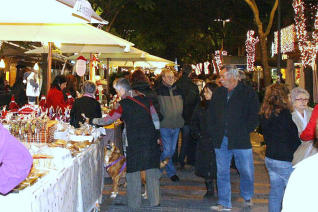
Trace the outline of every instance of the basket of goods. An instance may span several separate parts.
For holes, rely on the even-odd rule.
[[[48,143],[53,141],[54,133],[55,129],[56,121],[49,120],[46,116],[42,116],[44,117],[37,117],[21,119],[16,120],[11,122],[10,130],[12,135],[13,135],[22,141],[29,142],[31,142]]]

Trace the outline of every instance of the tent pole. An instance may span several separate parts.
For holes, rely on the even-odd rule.
[[[90,53],[90,57],[89,68],[89,80],[93,81],[93,55],[94,54]]]
[[[50,89],[51,79],[51,74],[52,58],[52,42],[48,42],[48,56],[47,61],[48,59],[47,74],[47,78],[46,91],[47,91],[46,95],[47,95]]]

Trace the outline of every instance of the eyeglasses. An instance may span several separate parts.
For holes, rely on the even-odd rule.
[[[309,101],[309,99],[305,99],[299,98],[300,99],[296,99],[294,100],[305,102]]]

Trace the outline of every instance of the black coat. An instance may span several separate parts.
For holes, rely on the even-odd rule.
[[[191,135],[196,139],[197,143],[195,166],[195,174],[198,176],[203,177],[207,179],[216,179],[216,162],[214,149],[212,140],[209,135],[207,129],[208,131],[207,122],[207,108],[202,106],[200,102],[195,108],[193,114],[191,122]]]
[[[160,147],[156,140],[159,138],[159,133],[155,128],[149,112],[144,108],[135,102],[127,98],[125,98],[119,102],[122,108],[122,113],[121,118],[124,122],[126,127],[127,135],[128,146],[126,150],[127,172],[128,173],[150,169],[155,168],[159,168],[160,164]],[[133,97],[142,103],[147,107],[150,108],[150,100],[146,97],[137,96]]]
[[[232,92],[231,98],[227,102],[227,98],[228,90],[224,87],[220,87],[215,90],[213,94],[211,102],[209,106],[208,113],[209,111],[208,122],[209,132],[214,144],[214,148],[220,148],[223,138],[225,134],[225,130],[227,130],[227,136],[229,141],[228,145],[228,149],[247,149],[251,148],[250,133],[257,127],[258,123],[259,101],[256,93],[251,87],[239,82]]]
[[[192,82],[192,80],[188,77],[183,75],[176,83],[176,85],[181,92],[183,101],[183,117],[185,121],[185,125],[189,125],[191,121],[192,115],[196,105],[199,103],[200,99],[198,86]]]
[[[101,109],[100,104],[96,99],[90,97],[84,96],[83,97],[76,99],[71,110],[70,115],[70,124],[75,127],[77,128],[80,127],[79,124],[79,122],[83,122],[82,123],[85,121],[81,114],[84,113],[86,117],[91,119],[94,118],[98,118],[102,117]]]
[[[290,111],[285,109],[280,112],[277,116],[273,115],[267,119],[263,116],[260,117],[260,125],[261,125],[265,143],[266,143],[266,152],[265,156],[272,159],[283,161],[292,161],[293,157],[293,154],[297,148],[300,144],[300,140],[298,135],[298,131],[297,127],[293,121]]]

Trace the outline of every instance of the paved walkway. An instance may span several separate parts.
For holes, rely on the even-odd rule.
[[[168,177],[163,176],[160,181],[161,187],[161,203],[160,207],[153,208],[149,207],[149,204],[147,200],[143,200],[143,206],[139,211],[145,212],[148,211],[155,212],[159,211],[166,212],[188,212],[211,211],[210,206],[215,205],[217,199],[215,198],[211,200],[203,199],[202,197],[205,193],[205,187],[203,179],[194,175],[192,167],[186,166],[185,170],[178,170],[176,174],[180,177],[180,181],[176,183],[171,181]],[[255,170],[255,195],[253,201],[255,205],[251,208],[243,208],[243,200],[239,194],[239,177],[236,170],[231,170],[232,198],[233,212],[267,212],[268,196],[270,186],[269,185],[269,180],[264,163],[264,147],[260,147],[255,143],[253,147]],[[109,198],[111,190],[111,180],[106,179],[103,195],[103,203],[101,206],[101,211],[110,211],[123,212],[128,211],[126,195],[126,188],[121,188],[118,196],[114,200]]]

